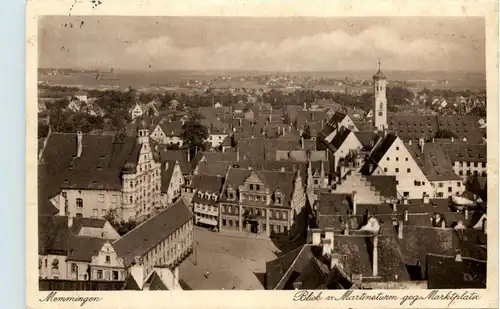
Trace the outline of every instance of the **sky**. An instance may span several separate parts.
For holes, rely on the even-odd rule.
[[[379,58],[385,70],[458,71],[485,71],[485,26],[483,18],[461,17],[357,17],[353,18],[309,17],[260,18],[252,17],[154,17],[90,16],[45,16],[39,22],[39,68],[125,69],[142,70],[230,70],[287,71],[318,71],[375,70]]]

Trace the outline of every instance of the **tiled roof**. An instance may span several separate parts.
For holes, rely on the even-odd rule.
[[[92,262],[92,256],[97,256],[100,250],[104,244],[107,240],[101,238],[82,236],[71,236],[69,239],[69,243],[67,260],[71,261]]]
[[[487,265],[486,261],[484,261],[462,257],[462,261],[455,261],[456,255],[450,255],[446,256],[440,255],[428,254],[426,259],[428,288],[433,289],[486,289]]]
[[[198,164],[197,171],[198,174],[203,175],[218,176],[222,177],[227,173],[228,169],[232,164],[232,162],[224,161],[207,162],[209,161],[205,162],[201,162]]]
[[[81,217],[83,218],[75,218],[73,219],[73,223],[70,229],[73,234],[78,235],[82,227],[99,228],[101,229],[105,227],[106,220],[102,219],[92,218],[85,218]],[[67,218],[65,215],[66,220],[67,222]]]
[[[333,147],[333,151],[335,151],[340,148],[340,147],[351,133],[352,131],[346,128],[342,127],[341,127],[330,143],[331,147]]]
[[[406,115],[390,115],[388,118],[389,131],[394,133],[404,140],[417,140],[423,138],[427,140],[434,138],[439,129],[437,118],[436,116]]]
[[[378,164],[382,158],[396,140],[397,136],[393,134],[387,134],[385,138],[376,145],[375,147],[372,151],[369,158],[366,160],[365,164],[362,168],[362,172],[365,174],[369,174],[371,171],[368,170],[370,164]]]
[[[176,136],[178,137],[182,135],[183,129],[182,122],[180,121],[171,121],[173,122],[167,121],[163,121],[159,123],[159,124],[162,130],[166,136]]]
[[[115,241],[113,245],[118,255],[122,257],[126,267],[132,264],[135,257],[141,257],[148,252],[155,246],[193,218],[193,214],[182,198],[171,206],[141,224],[131,231],[126,234],[121,238]]]
[[[163,162],[170,161],[176,161],[178,162],[183,174],[186,175],[186,174],[190,174],[192,171],[191,165],[188,160],[188,151],[184,150],[169,150],[167,149],[167,145],[158,145],[157,148],[160,155],[160,162],[165,163]]]
[[[358,131],[353,133],[355,134],[355,135],[358,139],[362,145],[363,149],[370,150],[373,148],[380,136],[371,131]]]
[[[314,248],[310,245],[304,245],[291,251],[277,259],[266,263],[266,289],[289,290],[294,288],[293,284],[296,282],[300,282],[300,289],[315,289],[323,284],[330,270],[325,266],[315,257]]]
[[[328,122],[330,125],[334,125],[342,121],[346,116],[346,114],[338,111],[336,111],[328,121]]]
[[[291,172],[271,171],[256,171],[247,169],[235,168],[230,168],[227,174],[224,185],[221,197],[221,201],[227,199],[226,195],[228,186],[232,186],[236,191],[241,184],[254,172],[269,189],[273,193],[279,189],[283,194],[284,199],[283,202],[283,207],[289,207],[293,192],[296,173]]]
[[[424,141],[423,154],[421,151],[421,147],[417,144],[404,144],[419,167],[423,172],[429,181],[452,180],[459,181],[462,179],[454,172],[451,160],[440,144],[432,143],[425,143]]]
[[[442,145],[453,163],[457,161],[461,162],[465,161],[472,162],[487,162],[487,148],[486,144],[481,144],[459,143],[443,143]]]
[[[237,147],[239,151],[240,160],[275,160],[277,150],[296,150],[303,149],[299,139],[294,139],[290,140],[286,139],[274,139],[252,138],[242,138],[238,143]]]
[[[447,228],[422,227],[403,225],[403,239],[398,239],[399,244],[403,255],[405,264],[410,265],[417,265],[418,261],[423,268],[425,264],[425,256],[427,253],[447,255],[451,255],[455,254],[454,237],[454,230]]]
[[[366,176],[366,178],[375,189],[383,196],[387,198],[392,197],[396,198],[397,197],[398,197],[396,177],[394,176],[384,176],[368,175],[370,176]]]
[[[237,163],[240,168],[247,169],[250,167],[255,170],[260,171],[280,171],[283,169],[287,172],[295,172],[299,169],[304,183],[307,178],[307,162],[287,161],[269,161],[265,160],[261,161],[250,161],[241,161]]]
[[[192,182],[191,188],[202,190],[204,192],[209,192],[213,193],[214,192],[219,193],[222,189],[224,182],[224,177],[215,176],[209,175],[194,175]]]
[[[62,186],[66,188],[121,190],[121,172],[126,163],[137,164],[140,149],[140,145],[136,142],[135,138],[123,135],[83,135],[82,140],[83,147],[81,157],[77,158],[77,134],[66,134],[52,133],[49,138],[41,160],[39,164],[39,178],[40,190],[44,191],[47,197],[51,197],[59,193]]]
[[[176,161],[168,161],[162,164],[161,173],[161,192],[163,193],[167,193],[170,185],[175,167],[177,163]]]
[[[68,218],[65,216],[56,216],[40,215],[38,218],[38,250],[40,255],[54,254],[67,255],[69,234],[68,225]]]
[[[297,112],[296,120],[296,124],[297,128],[301,128],[305,126],[307,123],[312,122],[312,123],[323,120],[326,120],[327,115],[325,112],[321,111],[309,111],[301,110]]]

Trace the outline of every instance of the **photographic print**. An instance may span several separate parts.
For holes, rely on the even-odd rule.
[[[487,80],[487,20],[482,16],[119,16],[74,14],[38,16],[36,23],[36,73],[37,131],[37,218],[38,270],[36,279],[40,302],[49,303],[66,291],[243,291],[293,291],[288,298],[297,301],[324,299],[325,291],[336,292],[347,300],[370,300],[349,295],[364,291],[423,290],[427,300],[448,299],[438,295],[438,290],[486,291],[491,281],[488,254],[488,232],[496,233],[496,188],[487,189],[492,176],[490,146],[498,147],[486,130],[494,120],[488,109],[493,104]],[[453,300],[472,300],[474,292],[460,292]],[[488,217],[495,230],[487,229]]]

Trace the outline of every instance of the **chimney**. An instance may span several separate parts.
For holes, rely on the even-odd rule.
[[[77,134],[77,156],[78,158],[81,157],[83,148],[83,135],[81,131],[78,131]]]
[[[357,196],[356,198],[357,192],[355,191],[356,190],[352,191],[352,201],[353,215],[356,215],[357,211]]]
[[[373,238],[373,244],[372,263],[372,268],[373,274],[372,272],[373,277],[377,277],[378,275],[378,235],[375,235]]]
[[[464,214],[466,220],[468,220],[469,216],[469,212],[467,207],[465,207]]]
[[[411,147],[412,143],[412,141],[411,138],[408,142],[408,146],[409,144]]]
[[[73,217],[69,215],[68,216],[68,228],[71,228],[73,224]]]
[[[239,152],[239,148],[237,146],[236,151],[236,161],[239,162],[240,160]]]
[[[281,172],[285,172],[285,168],[283,165],[280,169]]]
[[[187,161],[190,162],[191,162],[191,158],[190,151],[191,150],[187,149]]]
[[[409,215],[408,210],[405,209],[404,212],[404,221],[407,222],[408,220]]]
[[[403,220],[399,220],[397,231],[398,233],[398,237],[399,239],[403,239]]]
[[[301,143],[302,149],[306,148],[304,146],[304,137],[301,137]]]
[[[407,197],[403,197],[403,204],[406,205],[408,204],[408,198]]]
[[[240,118],[238,118],[239,122],[239,125],[241,128],[242,124],[242,119]]]
[[[419,141],[420,150],[423,155],[424,152],[424,146],[425,142],[423,138],[420,138]]]
[[[396,201],[393,201],[392,204],[393,212],[397,212],[397,205]]]
[[[451,142],[453,143],[454,142],[454,138],[452,136],[451,138]]]
[[[444,219],[445,218],[441,218],[441,228],[446,228],[446,223]]]
[[[165,161],[165,171],[167,171],[169,166],[168,160],[166,163]]]

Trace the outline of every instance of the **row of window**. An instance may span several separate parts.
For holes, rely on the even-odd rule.
[[[411,168],[407,168],[407,173],[411,173]],[[398,173],[399,173],[399,168],[395,168],[395,172]],[[388,168],[384,168],[384,170],[383,168],[384,172],[388,172]]]
[[[151,180],[152,175],[150,174],[151,175],[147,175],[147,180],[146,179],[146,175],[140,176],[138,180],[135,180],[135,187],[139,186],[139,184],[146,183],[146,181],[149,183]],[[130,188],[134,188],[134,181],[129,181],[129,184]],[[157,169],[154,174],[154,176],[158,177],[160,174],[159,170]]]
[[[472,166],[477,168],[478,167],[486,168],[487,163],[485,162],[462,162],[456,161],[455,164],[455,166],[460,167],[470,167]]]
[[[202,218],[213,220],[218,220],[218,217],[217,216],[209,215],[201,213],[196,213],[197,219]]]
[[[266,210],[264,209],[248,207],[242,207],[242,214],[244,214],[248,210],[248,214],[257,216],[258,217],[265,218],[266,216]],[[288,219],[288,213],[285,209],[285,211],[279,210],[269,209],[269,218],[274,219],[281,219],[285,220]],[[232,214],[238,214],[239,212],[239,206],[234,205],[221,205],[221,212]]]
[[[117,271],[102,270],[98,269],[97,271],[96,269],[96,276],[97,280],[109,280],[118,281],[119,279],[119,272]],[[103,275],[104,273],[104,277]]]
[[[399,157],[395,157],[395,161],[399,161]],[[405,161],[408,161],[409,160],[408,157],[405,157]],[[390,161],[390,157],[387,157],[387,161]],[[399,147],[396,147],[397,150]]]
[[[273,224],[269,224],[269,231],[279,233],[284,232],[284,233],[288,232],[288,227],[287,225]],[[222,219],[222,226],[224,227],[235,228],[239,228],[239,220]],[[261,231],[265,232],[267,230],[267,226],[265,222],[264,222],[259,225]]]
[[[480,176],[485,177],[487,176],[487,172],[486,171],[482,171],[480,174],[478,171],[473,171],[467,170],[465,174],[466,176],[470,176],[472,175],[477,176],[482,175]],[[460,170],[458,173],[459,176],[464,176],[464,171]]]
[[[218,209],[217,206],[215,206],[200,204],[197,203],[194,205],[196,210],[205,210],[210,211],[217,212]]]

